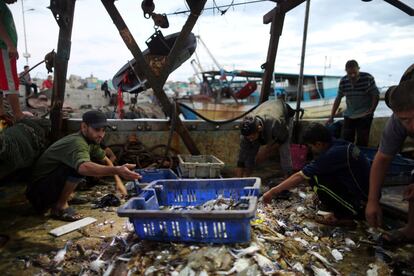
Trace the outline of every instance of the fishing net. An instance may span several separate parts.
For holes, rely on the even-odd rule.
[[[18,169],[31,166],[38,157],[46,148],[48,144],[47,140],[47,136],[50,130],[50,121],[45,119],[22,119],[14,125],[3,130],[0,134],[0,179],[13,172]]]

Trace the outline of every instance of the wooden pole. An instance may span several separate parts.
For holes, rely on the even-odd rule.
[[[55,70],[54,75],[54,81],[52,97],[52,104],[50,113],[51,123],[51,130],[52,128],[51,137],[52,141],[59,139],[62,135],[62,108],[64,100],[68,62],[70,57],[71,45],[71,39],[73,23],[75,4],[76,0],[51,0],[50,7],[55,18],[59,26],[59,33],[57,51],[55,58],[55,62],[54,66]]]

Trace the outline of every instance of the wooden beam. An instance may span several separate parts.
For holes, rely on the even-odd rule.
[[[178,56],[179,51],[183,49],[185,41],[186,41],[194,26],[197,21],[199,16],[205,5],[206,0],[199,0],[192,4],[191,12],[185,23],[182,28],[182,29],[173,46],[167,58],[165,66],[160,75],[160,79],[162,83],[165,83],[176,60]]]
[[[166,95],[163,89],[166,79],[168,78],[169,72],[164,68],[160,77],[156,77],[151,70],[144,57],[141,50],[135,40],[125,23],[122,17],[114,4],[114,0],[101,0],[108,13],[113,21],[126,45],[134,57],[136,62],[134,68],[135,71],[141,73],[146,76],[147,79],[161,105],[164,112],[171,118],[174,116],[173,105]],[[176,114],[176,130],[182,139],[187,148],[191,154],[196,155],[200,154],[200,152],[180,118]],[[179,50],[180,51],[183,45],[178,39],[184,39],[188,36],[183,37],[185,33],[179,35],[173,48],[176,56]],[[176,57],[171,55],[172,51],[168,57],[170,61],[174,61]],[[191,31],[191,28],[187,34]],[[207,1],[205,0],[201,2]]]
[[[299,5],[305,1],[306,0],[278,0],[280,1],[276,1],[281,7],[282,10],[286,13]],[[272,22],[274,13],[275,13],[276,8],[274,8],[274,9],[270,11],[263,16],[263,24],[267,24]]]
[[[279,40],[282,32],[284,21],[285,16],[285,12],[280,8],[280,5],[276,5],[278,6],[274,9],[274,14],[272,18],[272,21],[270,33],[270,39],[268,49],[267,57],[265,65],[265,70],[263,75],[261,92],[260,99],[260,103],[267,101],[269,97],[271,85],[271,82],[273,78],[275,62],[278,46]]]
[[[93,223],[97,221],[95,218],[89,217],[88,217],[72,222],[56,228],[50,231],[49,234],[54,235],[52,236],[58,237],[81,228]]]
[[[55,70],[54,75],[54,83],[52,95],[52,104],[50,112],[51,124],[51,139],[54,141],[58,139],[62,136],[62,108],[64,100],[68,62],[70,57],[71,45],[71,39],[73,23],[75,4],[76,0],[51,0],[50,8],[59,26],[59,32],[58,43],[54,66]]]

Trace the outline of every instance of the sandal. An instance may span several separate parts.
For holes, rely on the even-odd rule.
[[[410,244],[414,244],[414,239],[410,238],[407,237],[402,231],[398,230],[394,230],[387,233],[385,233],[381,235],[381,239],[383,243],[387,245]]]
[[[71,222],[79,220],[83,218],[83,217],[81,214],[77,213],[75,209],[71,207],[68,207],[68,208],[61,210],[55,210],[51,212],[51,218],[63,221],[66,221]]]

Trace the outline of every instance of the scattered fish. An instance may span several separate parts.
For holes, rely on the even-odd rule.
[[[319,268],[313,265],[312,264],[311,268],[313,271],[315,276],[331,276],[332,274],[330,272],[323,268]]]
[[[105,261],[101,260],[102,255],[103,257],[104,252],[102,252],[98,257],[98,258],[90,263],[89,268],[93,271],[98,272],[96,273],[101,273],[101,271],[104,267],[106,263]]]
[[[54,258],[53,259],[54,265],[59,265],[64,261],[68,246],[70,246],[72,243],[72,241],[70,240],[66,242],[64,247],[58,251]]]
[[[341,252],[336,249],[333,249],[331,252],[332,255],[337,262],[343,260],[343,256]]]
[[[349,238],[345,238],[345,242],[346,246],[351,247],[349,248],[353,248],[357,246],[356,245],[354,241],[353,240]]]

